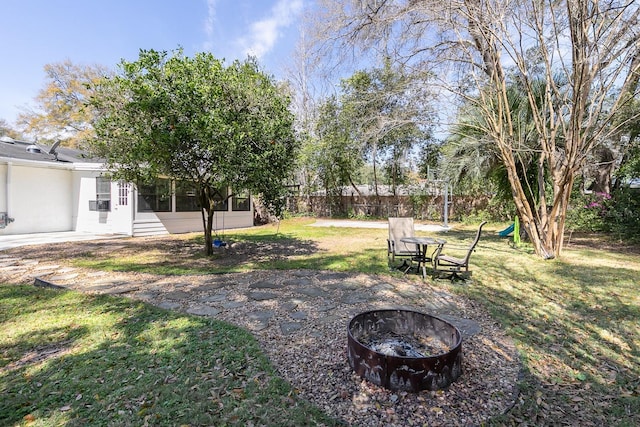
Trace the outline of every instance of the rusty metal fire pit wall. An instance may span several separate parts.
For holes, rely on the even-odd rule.
[[[415,392],[426,390],[439,390],[447,387],[460,376],[462,369],[462,335],[455,326],[439,318],[414,311],[404,310],[376,310],[358,314],[350,322],[348,328],[348,356],[349,364],[359,376],[375,384],[391,390],[401,390]],[[420,346],[420,342],[435,342],[439,345]]]

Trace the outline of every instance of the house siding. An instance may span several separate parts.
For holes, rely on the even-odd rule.
[[[116,181],[111,181],[111,197],[108,211],[90,210],[90,201],[96,201],[96,178],[106,173],[101,163],[94,163],[42,161],[0,156],[0,213],[7,213],[9,218],[13,220],[0,230],[0,235],[26,234],[46,232],[77,231],[105,234],[123,234],[139,236],[203,231],[201,212],[148,212],[138,213],[136,209],[137,193],[133,184],[122,185]],[[253,208],[249,211],[235,211],[215,212],[214,227],[218,230],[253,226]]]
[[[0,195],[3,197],[0,197],[0,212],[7,212],[7,208],[8,202],[7,198],[9,197],[8,190],[7,182],[8,166],[7,164],[0,164]]]
[[[102,234],[131,234],[125,231],[114,228],[114,224],[113,217],[115,213],[115,203],[117,196],[117,188],[114,188],[116,183],[112,183],[111,188],[111,207],[110,211],[93,211],[89,210],[89,202],[96,199],[96,177],[100,176],[100,172],[96,171],[74,171],[73,187],[74,185],[73,193],[77,195],[74,200],[74,206],[73,221],[76,231],[91,232]]]
[[[71,170],[52,167],[40,167],[32,165],[4,164],[2,170],[2,185],[0,191],[3,208],[3,212],[7,212],[14,221],[4,229],[0,229],[0,234],[16,234],[40,232],[48,232],[69,231],[73,230],[72,215],[73,195]]]
[[[136,217],[133,223],[133,236],[144,236],[170,234],[192,232],[199,232],[203,231],[202,217],[200,212],[162,212],[146,213],[136,213]],[[225,212],[215,212],[213,223],[214,230],[241,228],[249,227],[253,226],[253,211],[225,211]]]

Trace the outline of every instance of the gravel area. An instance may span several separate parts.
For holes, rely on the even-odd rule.
[[[116,294],[145,301],[158,306],[227,321],[251,330],[278,371],[294,388],[299,397],[310,401],[347,425],[410,426],[414,425],[447,426],[481,425],[493,417],[509,410],[518,397],[517,382],[521,367],[514,344],[484,310],[465,298],[446,292],[435,284],[406,278],[303,270],[273,271],[194,276],[160,276],[132,273],[106,273],[48,265],[35,259],[7,258],[0,263],[0,279],[33,283],[36,276],[50,283],[88,292]],[[438,316],[458,326],[463,334],[463,374],[447,390],[414,393],[388,391],[363,380],[353,373],[346,358],[347,324],[353,316],[364,311],[386,308],[410,309]]]

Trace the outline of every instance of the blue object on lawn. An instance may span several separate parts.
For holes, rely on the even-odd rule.
[[[498,231],[499,236],[504,237],[506,237],[513,233],[515,227],[515,223],[513,224],[510,225],[510,226],[503,230],[499,232]]]
[[[219,239],[215,239],[213,242],[213,246],[216,247],[222,247],[226,246],[226,242],[223,241]]]

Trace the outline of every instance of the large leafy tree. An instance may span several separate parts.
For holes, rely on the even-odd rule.
[[[314,144],[309,146],[309,154],[307,158],[312,168],[316,171],[319,180],[330,198],[338,200],[341,195],[343,186],[351,185],[355,191],[360,192],[356,186],[357,176],[364,163],[361,144],[353,138],[352,124],[344,114],[336,96],[330,96],[319,108],[316,130],[317,139]]]
[[[386,57],[382,67],[358,71],[341,83],[342,95],[341,99],[342,113],[351,125],[351,137],[362,144],[362,152],[373,167],[374,189],[378,188],[379,165],[386,166],[394,192],[398,183],[402,182],[404,178],[402,167],[413,148],[425,144],[430,138],[430,132],[434,119],[432,104],[434,95],[428,85],[429,77],[426,73],[408,73],[404,66],[394,65]]]
[[[494,185],[492,189],[500,199],[505,200],[512,198],[508,174],[501,160],[500,152],[485,130],[487,126],[486,117],[478,106],[477,99],[461,108],[455,124],[451,129],[450,135],[441,148],[440,170],[454,186],[461,184],[474,188],[478,186],[488,191],[487,179]],[[536,155],[541,149],[526,91],[517,83],[510,83],[506,90],[506,94],[514,130],[513,139],[518,141],[519,148],[515,154],[517,173],[520,181],[525,183],[525,193],[529,203],[536,204],[537,188],[550,184],[549,179],[544,172],[539,173]],[[544,81],[537,81],[538,90],[533,91],[536,96],[535,105],[541,105],[544,94]],[[557,82],[558,87],[563,84]]]
[[[631,89],[640,71],[640,5],[637,1],[621,0],[602,1],[586,0],[417,0],[401,1],[349,0],[342,2],[319,0],[326,14],[318,13],[320,46],[339,47],[356,48],[356,53],[379,49],[394,52],[396,60],[434,71],[445,88],[458,99],[476,104],[483,117],[481,130],[497,151],[507,174],[515,204],[523,226],[539,255],[547,260],[562,253],[566,214],[574,181],[593,152],[602,142],[621,130],[625,124],[616,121],[616,112],[637,95],[637,88]],[[518,153],[523,148],[515,126],[507,90],[510,83],[518,81],[528,101],[540,149],[534,153],[538,176],[534,198],[527,195],[529,183],[520,180]],[[543,80],[543,97],[537,97],[539,77]],[[537,70],[531,67],[531,57],[536,57]],[[544,175],[548,176],[551,185],[545,185]],[[557,86],[558,79],[566,84]]]
[[[351,185],[358,192],[355,181],[366,162],[372,166],[374,186],[377,192],[381,166],[385,167],[393,188],[404,179],[403,167],[413,149],[429,141],[433,117],[431,105],[433,96],[424,79],[408,74],[400,67],[394,67],[386,60],[383,67],[357,71],[351,77],[341,80],[341,94],[328,97],[318,110],[315,132],[316,139],[312,148],[314,155],[308,156],[317,171],[320,180],[328,191],[338,191],[343,185]]]
[[[97,65],[85,65],[75,64],[69,60],[58,63],[54,63],[45,65],[46,83],[34,99],[35,103],[34,107],[26,107],[18,117],[17,122],[24,132],[33,135],[39,139],[52,140],[61,140],[65,146],[77,147],[93,137],[94,133],[91,124],[94,119],[93,110],[84,107],[91,96],[96,82],[105,76],[109,75],[112,71],[105,66]]]
[[[217,189],[228,187],[235,192],[244,191],[261,194],[268,208],[278,216],[283,206],[284,182],[291,171],[297,145],[293,129],[293,115],[288,111],[289,101],[270,76],[264,74],[253,59],[233,62],[228,67],[208,53],[199,53],[192,57],[186,57],[181,50],[170,53],[144,49],[135,62],[121,61],[119,74],[101,81],[95,88],[96,94],[91,103],[99,115],[95,125],[97,136],[92,145],[93,151],[104,158],[117,177],[140,182],[161,176],[193,183],[201,203],[206,252],[211,255],[214,206],[217,200]]]

